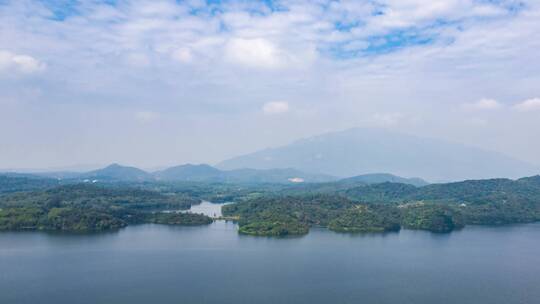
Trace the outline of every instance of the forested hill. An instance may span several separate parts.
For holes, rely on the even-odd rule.
[[[440,184],[432,184],[421,187],[415,187],[394,183],[385,183],[370,185],[360,185],[337,191],[348,197],[368,202],[378,201],[385,202],[395,201],[400,202],[424,200],[425,201],[451,203],[473,203],[477,204],[499,202],[506,202],[518,200],[523,201],[540,201],[540,176],[533,176],[516,180],[504,179],[470,180],[460,182]]]
[[[437,232],[449,232],[469,224],[494,225],[540,221],[540,175],[516,180],[503,179],[473,180],[454,183],[429,185],[421,187],[397,183],[363,184],[354,185],[337,183],[315,186],[284,189],[280,194],[270,193],[247,199],[237,204],[225,206],[223,212],[228,215],[240,217],[240,232],[255,235],[282,235],[307,233],[311,225],[324,226],[336,231],[351,232],[363,232],[392,231],[400,228],[419,229]]]
[[[126,166],[122,166],[118,164],[112,164],[104,168],[88,172],[77,176],[78,179],[88,179],[106,181],[110,180],[123,181],[150,181],[155,178],[149,173],[137,168],[133,167]]]
[[[0,194],[3,193],[26,191],[51,188],[60,184],[56,179],[46,178],[42,178],[42,177],[24,174],[0,174]]]
[[[89,184],[76,184],[56,187],[51,189],[27,192],[19,192],[0,196],[0,230],[50,230],[83,231],[109,230],[124,227],[130,224],[151,223],[182,225],[193,225],[208,224],[212,222],[209,217],[197,214],[177,213],[179,212],[165,213],[161,212],[168,210],[182,210],[187,209],[193,204],[199,203],[198,199],[182,194],[164,194],[152,191],[130,188],[106,188]]]

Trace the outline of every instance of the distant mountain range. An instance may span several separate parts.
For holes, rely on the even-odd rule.
[[[423,186],[431,182],[459,181],[471,179],[514,178],[539,174],[540,169],[532,165],[501,154],[458,144],[406,135],[379,129],[351,129],[344,131],[325,134],[297,141],[289,145],[260,151],[226,160],[214,167],[206,164],[195,165],[189,164],[177,166],[153,172],[148,172],[138,168],[113,164],[101,169],[85,172],[70,172],[66,171],[10,173],[12,177],[23,177],[30,178],[38,176],[70,181],[105,182],[123,181],[132,182],[169,181],[232,183],[315,183],[339,181],[345,183],[361,183],[368,184],[388,182]]]
[[[101,182],[197,182],[220,183],[255,184],[269,183],[278,184],[320,183],[335,182],[346,184],[372,184],[388,182],[407,184],[417,186],[423,186],[429,183],[419,178],[404,178],[390,174],[382,173],[361,175],[344,179],[339,179],[330,175],[306,173],[295,169],[269,169],[265,170],[251,169],[221,170],[205,164],[196,165],[190,164],[182,165],[151,173],[135,167],[124,166],[117,164],[112,164],[104,168],[83,173],[67,172],[40,172],[35,174],[6,172],[0,173],[0,177],[4,177],[3,182],[12,184],[19,183],[25,184],[32,180],[46,180],[48,181],[33,182],[42,185],[54,185],[54,182],[62,181],[62,183],[88,182],[92,183]]]
[[[251,168],[264,170],[279,168],[292,168],[302,171],[341,177],[349,177],[364,173],[387,172],[408,177],[419,176],[430,181],[456,181],[470,179],[481,179],[499,177],[515,178],[538,174],[540,169],[528,163],[511,158],[502,154],[454,143],[402,134],[380,129],[363,129],[357,128],[339,132],[335,132],[300,140],[288,145],[263,150],[226,160],[217,165],[218,169],[229,170],[244,168]]]
[[[0,173],[0,176],[16,178],[48,178],[75,182],[79,181],[86,182],[115,182],[119,181],[128,182],[146,182],[159,181],[192,182],[233,183],[282,183],[280,184],[305,182],[309,183],[334,181],[338,179],[330,175],[305,173],[295,169],[273,169],[263,170],[251,169],[221,170],[205,164],[197,165],[189,164],[172,167],[167,169],[150,173],[135,167],[124,166],[117,164],[113,164],[100,169],[87,172],[78,173],[74,172],[39,172],[34,174],[26,173],[18,173],[10,172]]]
[[[249,169],[221,170],[205,164],[199,165],[194,165],[189,164],[168,168],[154,173],[154,177],[158,180],[167,181],[184,181],[207,182],[245,183],[283,183],[306,182],[324,182],[333,181],[338,179],[332,176],[321,174],[312,174],[293,169],[269,169],[265,170]]]

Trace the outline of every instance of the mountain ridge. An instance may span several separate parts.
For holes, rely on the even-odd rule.
[[[110,165],[103,168],[83,173],[75,178],[82,179],[97,179],[130,181],[145,181],[154,180],[153,175],[145,171],[135,167],[128,166],[124,166],[114,163]]]
[[[92,182],[116,182],[120,181],[135,182],[150,182],[157,181],[172,182],[176,181],[185,182],[205,182],[228,183],[278,183],[285,184],[290,183],[305,182],[310,183],[335,181],[339,179],[332,176],[321,174],[312,174],[289,168],[262,170],[246,168],[234,170],[220,170],[207,164],[186,164],[170,167],[166,169],[153,172],[148,172],[138,168],[129,166],[125,166],[114,163],[105,167],[93,171],[77,173],[75,172],[40,172],[35,174],[25,173],[23,174],[7,172],[4,174],[32,176],[36,178],[52,178],[56,180]]]
[[[387,182],[394,183],[406,184],[411,185],[418,187],[429,185],[430,183],[418,177],[406,178],[387,173],[372,173],[368,174],[365,174],[351,177],[338,180],[339,182],[346,183],[355,183],[359,182],[368,184],[387,183]]]
[[[224,160],[215,166],[220,169],[229,170],[245,167],[260,169],[282,168],[289,167],[308,172],[327,174],[344,178],[370,172],[390,172],[398,176],[410,177],[419,176],[430,181],[437,182],[500,177],[516,178],[538,174],[540,169],[535,166],[502,154],[460,144],[429,138],[424,138],[390,131],[385,129],[355,128],[342,131],[332,132],[301,139],[286,145],[261,150]]]
[[[195,165],[189,164],[176,166],[153,173],[157,180],[170,181],[222,182],[233,183],[288,183],[302,180],[302,182],[325,182],[337,180],[337,178],[331,176],[319,174],[312,174],[289,168],[277,169],[260,170],[248,168],[244,168],[232,170],[221,170],[206,164]]]

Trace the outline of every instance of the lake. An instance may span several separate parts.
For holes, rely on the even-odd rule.
[[[198,213],[206,215],[210,217],[218,217],[222,216],[221,207],[221,206],[229,204],[227,203],[221,204],[217,204],[206,201],[202,201],[201,203],[196,205],[192,205],[190,209],[189,208],[189,212],[194,213]]]
[[[540,224],[533,224],[499,227],[471,227],[448,234],[403,230],[399,233],[354,235],[340,234],[321,229],[313,229],[307,236],[295,238],[261,238],[238,235],[236,224],[220,221],[204,227],[176,227],[160,225],[131,226],[115,232],[94,234],[78,234],[31,232],[14,232],[0,233],[0,303],[219,303],[453,303],[490,304],[537,303],[540,298]]]

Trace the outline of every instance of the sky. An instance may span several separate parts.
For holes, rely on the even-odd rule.
[[[102,165],[114,162],[148,168],[189,163],[211,163],[264,148],[282,145],[300,138],[353,127],[377,127],[420,136],[438,138],[500,152],[536,165],[540,165],[540,0],[521,1],[507,0],[404,0],[332,1],[326,0],[268,1],[70,0],[0,0],[0,168],[57,168],[85,165]]]

